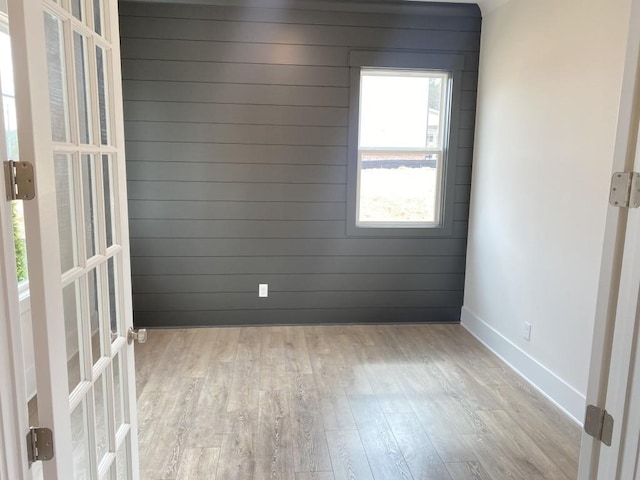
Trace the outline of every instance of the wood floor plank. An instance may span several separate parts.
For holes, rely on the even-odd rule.
[[[479,462],[460,462],[456,463],[447,463],[446,466],[453,480],[493,480]]]
[[[299,472],[295,474],[295,480],[335,480],[332,470],[328,472]]]
[[[148,344],[136,346],[139,445],[142,480],[258,480],[267,479],[310,480],[376,479],[495,480],[571,479],[576,478],[581,430],[564,414],[458,325],[396,325],[250,327],[150,330]]]
[[[162,413],[151,423],[152,428],[140,431],[139,443],[141,470],[145,472],[144,478],[156,480],[161,479],[172,479],[176,477],[181,458],[186,448],[186,441],[191,424],[191,420],[202,385],[202,379],[189,379],[173,379],[173,394],[169,396],[163,396],[164,401],[158,410]]]
[[[231,413],[227,413],[227,421],[230,426],[230,433],[224,434],[220,454],[220,458],[217,469],[216,478],[227,480],[244,480],[252,478],[255,471],[256,463],[255,442],[258,430],[258,413],[257,408],[252,411],[236,411]]]
[[[177,473],[176,480],[196,480],[201,479],[216,480],[215,474],[220,452],[220,448],[193,448],[191,449],[186,449],[184,453]]]
[[[358,430],[360,439],[364,448],[374,478],[406,480],[413,478],[407,464],[375,395],[350,395],[349,399]]]
[[[290,407],[294,448],[294,463],[296,472],[315,471],[324,471],[331,470],[331,462],[328,451],[318,395],[311,375],[297,376],[296,384],[290,393]]]
[[[290,480],[294,475],[293,446],[291,423],[287,395],[280,391],[260,391],[258,429],[256,445],[256,457],[257,461],[254,480]]]
[[[563,473],[558,464],[554,463],[520,426],[517,420],[512,418],[507,412],[501,410],[497,411],[487,411],[477,412],[483,421],[489,428],[494,438],[502,444],[504,449],[510,452],[512,457],[517,459],[527,465],[532,465],[538,470],[547,478],[562,480],[569,480],[577,477],[577,470],[573,476],[568,476]]]
[[[405,459],[412,475],[415,480],[452,480],[445,465],[440,458],[430,440],[422,428],[415,414],[401,414],[385,414],[387,420],[390,426],[401,452]]]
[[[329,448],[334,475],[337,479],[362,480],[374,480],[359,434],[357,430],[347,430],[345,431],[327,431],[326,436]]]

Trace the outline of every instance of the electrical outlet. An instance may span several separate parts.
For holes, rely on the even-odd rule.
[[[525,340],[530,341],[531,333],[531,324],[528,322],[524,322],[523,327],[523,337]]]
[[[268,284],[259,284],[259,288],[258,291],[259,297],[268,297]]]

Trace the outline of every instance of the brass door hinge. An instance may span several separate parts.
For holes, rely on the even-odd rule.
[[[588,405],[586,411],[584,425],[585,432],[608,446],[611,446],[613,433],[614,421],[613,417],[604,409],[592,405]]]
[[[10,160],[4,162],[4,168],[6,195],[6,200],[32,200],[35,196],[35,186],[33,166],[31,163]]]
[[[52,431],[47,428],[41,428],[31,427],[29,432],[27,435],[27,448],[29,464],[39,461],[48,461],[52,459],[54,455],[53,436]]]
[[[612,177],[610,191],[610,204],[619,207],[636,208],[640,207],[640,173],[634,172],[615,172]]]

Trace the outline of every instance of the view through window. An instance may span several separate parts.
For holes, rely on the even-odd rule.
[[[19,160],[15,95],[10,40],[7,23],[0,20],[0,88],[2,95],[3,118],[5,132],[7,160]],[[15,246],[18,281],[25,285],[28,277],[25,238],[23,207],[22,201],[13,201],[11,205],[14,240]]]
[[[441,215],[444,144],[448,118],[449,74],[437,71],[388,69],[361,69],[358,162],[358,184],[357,225],[363,227],[438,227],[441,222]]]

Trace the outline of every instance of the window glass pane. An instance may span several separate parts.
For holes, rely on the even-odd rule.
[[[106,245],[108,247],[114,244],[114,235],[115,229],[113,212],[115,211],[115,201],[114,192],[112,187],[113,183],[113,168],[112,157],[108,155],[102,155],[103,179],[103,185],[105,209]]]
[[[94,29],[97,34],[102,34],[103,25],[102,24],[102,0],[93,0],[94,18]]]
[[[79,311],[80,299],[78,283],[74,282],[63,289],[63,299],[65,324],[66,343],[69,393],[71,393],[83,378],[82,341],[82,336]]]
[[[72,163],[72,156],[64,154],[57,154],[54,158],[54,164],[56,183],[56,193],[58,220],[61,262],[61,269],[62,273],[74,268],[77,264],[76,218],[75,211],[74,188],[74,181]]]
[[[427,143],[427,130],[429,87],[429,75],[421,73],[395,72],[391,71],[363,70],[361,78],[360,109],[360,125],[359,146],[366,148],[425,148]]]
[[[109,310],[111,334],[111,340],[113,341],[117,339],[120,333],[119,324],[118,297],[117,293],[116,272],[115,262],[114,258],[109,258],[107,262],[108,276],[109,300]]]
[[[12,222],[14,243],[16,260],[16,268],[18,283],[28,280],[28,269],[26,249],[26,238],[24,220],[23,205],[23,201],[11,201]]]
[[[57,142],[69,142],[69,120],[67,94],[65,86],[65,68],[64,45],[62,22],[52,15],[46,12],[44,14],[44,25],[45,29],[49,92],[52,133],[53,140]]]
[[[382,154],[360,153],[360,184],[358,218],[358,223],[375,222],[419,222],[426,223],[437,222],[439,187],[438,156],[434,154],[414,153],[389,153]]]
[[[91,143],[92,139],[91,124],[90,96],[87,51],[87,39],[75,31],[73,35],[74,53],[74,60],[76,81],[79,137],[80,143],[87,144]]]
[[[428,99],[428,103],[429,107],[427,121],[427,148],[441,148],[443,135],[442,134],[441,123],[443,103],[443,77],[429,78]]]
[[[90,470],[89,449],[88,422],[87,414],[86,399],[83,399],[74,410],[71,415],[72,443],[73,454],[74,480],[87,480],[91,479]]]
[[[84,15],[84,11],[83,4],[84,0],[71,0],[72,13],[77,19],[82,20]]]
[[[130,435],[127,435],[126,439],[122,444],[116,455],[117,475],[117,480],[130,480],[129,471],[129,467],[128,454],[130,447]]]
[[[102,145],[106,145],[109,144],[108,106],[107,83],[108,78],[107,74],[108,70],[107,57],[106,53],[101,47],[96,47],[97,74],[98,84],[98,102],[99,110],[100,132],[100,140]]]
[[[0,72],[0,79],[1,95],[3,111],[4,131],[6,146],[6,160],[19,160],[17,128],[17,120],[15,102],[15,96],[10,38],[8,34],[4,29],[6,25],[0,24]],[[12,224],[15,250],[17,277],[19,283],[27,280],[28,276],[26,252],[26,244],[23,207],[23,201],[11,201]]]
[[[117,354],[113,359],[112,364],[114,388],[114,402],[115,424],[116,432],[124,422],[124,400],[123,396],[124,390],[124,378],[122,370],[122,365],[121,354]]]
[[[84,213],[84,221],[87,259],[97,254],[97,224],[98,220],[97,215],[96,188],[94,164],[94,157],[91,155],[82,155],[81,169],[82,171],[82,182]]]
[[[109,450],[108,421],[109,416],[108,412],[106,375],[101,375],[99,379],[94,383],[95,421],[96,445],[98,465]]]
[[[88,282],[89,317],[91,332],[91,340],[92,360],[94,365],[103,355],[103,351],[101,337],[101,325],[100,288],[100,279],[96,268],[87,274]]]

